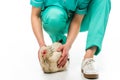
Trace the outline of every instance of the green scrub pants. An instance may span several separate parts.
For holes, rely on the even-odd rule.
[[[81,28],[80,32],[88,31],[87,39],[86,44],[86,50],[93,46],[97,46],[97,52],[96,50],[95,55],[99,55],[97,54],[101,51],[102,43],[104,36],[108,20],[109,14],[111,7],[111,5],[110,0],[91,0],[91,2],[90,2],[88,7],[88,11],[83,20],[81,26],[80,24]],[[49,35],[52,40],[52,42],[54,42],[58,41],[62,39],[63,41],[62,43],[64,44],[66,42],[66,38],[65,33],[67,33],[69,28],[70,23],[72,19],[72,17],[68,17],[68,13],[66,12],[64,8],[56,6],[49,6],[51,7],[47,7],[43,12],[42,10],[41,17],[44,30],[49,34]]]

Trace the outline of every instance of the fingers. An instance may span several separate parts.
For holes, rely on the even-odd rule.
[[[66,64],[68,58],[67,54],[62,60],[58,66],[60,69],[60,67],[64,67],[65,63]]]
[[[61,68],[59,67],[64,67],[64,66],[66,63],[68,56],[68,54],[66,50],[63,50],[62,56],[61,57],[58,62],[58,67]]]
[[[65,56],[61,56],[61,57],[58,62],[58,67],[64,59]]]
[[[62,67],[64,67],[67,61],[68,57],[69,56],[66,56],[61,64]]]
[[[63,50],[63,52],[60,59],[59,58],[58,64],[60,64],[62,62],[66,55],[65,50]]]

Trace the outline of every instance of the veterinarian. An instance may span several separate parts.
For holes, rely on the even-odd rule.
[[[63,67],[67,60],[69,51],[71,47],[79,32],[83,32],[88,31],[88,33],[86,43],[85,54],[84,58],[82,62],[82,66],[81,68],[82,72],[86,78],[98,78],[98,73],[94,67],[93,65],[94,59],[93,60],[94,55],[98,55],[100,52],[102,47],[102,43],[106,29],[107,24],[110,10],[111,6],[110,0],[31,0],[30,3],[32,6],[31,18],[32,28],[34,33],[36,37],[40,47],[41,47],[46,45],[44,40],[43,29],[47,32],[52,40],[52,42],[61,42],[63,45],[57,50],[63,52],[61,57],[59,61],[58,62],[58,67]],[[63,35],[67,32],[67,36]]]

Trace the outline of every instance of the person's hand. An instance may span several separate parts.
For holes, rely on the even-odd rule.
[[[46,53],[46,45],[42,46],[40,49],[39,47],[38,53],[38,57],[40,62],[40,54],[42,54],[42,58]]]
[[[68,59],[68,55],[70,47],[71,46],[69,46],[65,44],[63,45],[61,45],[58,49],[57,51],[62,51],[62,54],[59,60],[58,61],[58,67],[61,68],[59,67],[64,67],[64,66],[66,63]]]

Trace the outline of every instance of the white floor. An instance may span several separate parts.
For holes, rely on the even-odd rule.
[[[81,33],[79,34],[70,51],[70,64],[67,70],[66,71],[52,74],[45,74],[43,73],[39,64],[37,54],[38,48],[39,48],[36,40],[33,34],[30,21],[30,17],[31,7],[29,4],[29,0],[12,0],[6,1],[1,1],[0,4],[0,31],[0,80],[88,80],[81,76],[80,68],[81,66],[81,61],[84,55],[85,42],[86,40],[87,33]],[[120,80],[119,74],[120,70],[120,55],[119,51],[120,47],[119,48],[120,42],[120,35],[119,37],[120,31],[120,21],[120,11],[118,11],[119,5],[119,4],[118,0],[112,0],[112,8],[108,24],[107,29],[103,43],[103,47],[101,53],[97,56],[95,58],[98,70],[99,70],[100,75],[98,80]],[[51,41],[48,40],[49,38],[47,34],[45,32],[45,40],[47,44],[51,44]]]

